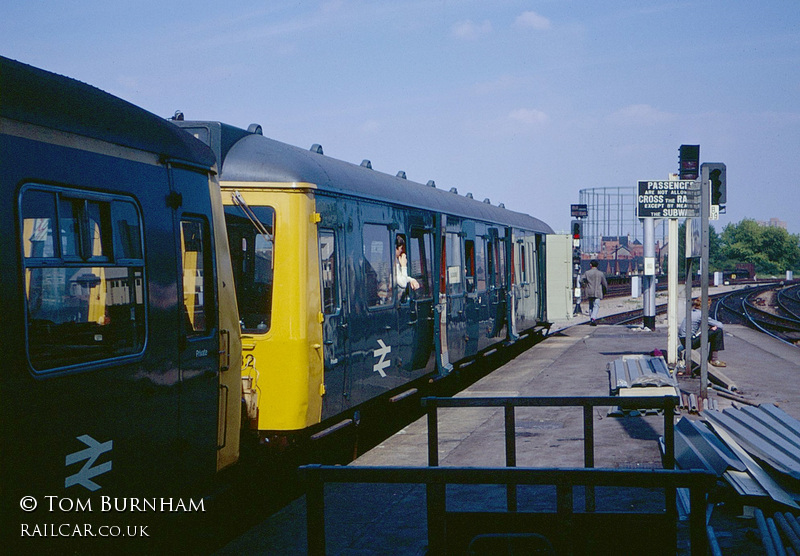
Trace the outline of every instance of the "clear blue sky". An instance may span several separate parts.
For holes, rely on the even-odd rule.
[[[180,108],[188,119],[220,120],[242,127],[257,121],[269,137],[304,147],[320,142],[327,155],[357,163],[368,157],[376,170],[392,174],[405,169],[409,179],[467,193],[542,218],[557,230],[568,229],[570,204],[578,202],[580,188],[634,186],[639,179],[663,179],[677,170],[679,144],[701,144],[701,161],[728,164],[728,213],[716,227],[745,218],[785,220],[791,233],[800,233],[800,4],[795,0],[621,1],[414,0],[246,1],[229,2],[142,0],[135,2],[84,1],[62,2],[30,0],[5,3],[0,21],[0,54],[87,82],[167,118]]]

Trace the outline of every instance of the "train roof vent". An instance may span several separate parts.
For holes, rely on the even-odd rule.
[[[506,208],[504,204],[505,203],[499,203],[498,207],[502,209],[505,209]]]
[[[473,199],[473,196],[471,192],[468,192],[465,196],[466,198]]]
[[[396,175],[396,177],[403,179],[407,179],[405,171],[400,170]]]
[[[487,204],[491,204],[491,202],[489,198],[485,198],[483,201],[483,203]]]
[[[184,115],[182,111],[180,110],[176,110],[174,114],[171,118],[172,120],[177,121],[184,121]]]
[[[315,153],[322,155],[324,154],[323,149],[321,145],[316,143],[311,146],[310,150]]]
[[[372,165],[370,160],[367,159],[363,159],[360,165],[361,166],[368,169],[372,169]]]
[[[436,185],[434,180],[429,180],[426,185],[433,188],[436,188]]]
[[[449,191],[451,193],[458,194],[458,191],[456,187],[451,187]]]
[[[252,134],[263,135],[263,133],[262,126],[256,123],[251,123],[248,127],[247,131]]]

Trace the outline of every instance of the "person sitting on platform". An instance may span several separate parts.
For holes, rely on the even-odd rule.
[[[708,360],[710,364],[716,367],[725,367],[726,363],[718,359],[718,352],[724,350],[724,338],[723,323],[709,317],[708,320],[708,341],[709,353]],[[691,320],[692,332],[692,349],[698,349],[701,345],[701,333],[700,329],[702,321],[702,313],[701,309],[702,303],[700,298],[695,298],[692,302]],[[680,345],[685,345],[685,340],[687,332],[687,325],[685,317],[679,328],[678,333]]]

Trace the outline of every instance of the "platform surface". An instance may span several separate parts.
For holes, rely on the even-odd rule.
[[[608,363],[627,355],[648,354],[658,349],[666,353],[667,334],[666,323],[659,318],[655,332],[637,327],[602,325],[566,325],[541,342],[471,386],[457,396],[609,396]],[[328,485],[326,492],[326,533],[328,554],[424,554],[427,543],[424,488],[412,485]],[[758,403],[775,403],[795,418],[800,418],[800,350],[742,326],[727,325],[723,359],[729,364],[723,372],[738,385],[740,391]],[[518,467],[583,467],[583,417],[581,408],[570,408],[523,408],[516,411],[517,463]],[[441,466],[504,466],[503,408],[458,409],[439,409],[439,457]],[[594,414],[595,466],[620,469],[661,468],[661,460],[657,439],[663,432],[663,416],[657,415],[618,417],[608,416],[608,408],[596,408]],[[306,554],[306,515],[304,498],[300,498],[223,548],[219,553]],[[427,466],[427,424],[424,418],[412,423],[350,464],[362,466]],[[717,531],[723,550],[728,544],[741,552],[742,531]],[[678,383],[683,390],[699,391],[700,379],[681,378]],[[456,504],[470,505],[469,493],[454,497]],[[731,401],[718,397],[719,408],[730,406]],[[609,301],[603,312],[620,310]]]

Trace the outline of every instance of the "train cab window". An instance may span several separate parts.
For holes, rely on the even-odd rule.
[[[185,332],[190,335],[201,335],[207,332],[213,325],[213,312],[209,306],[213,298],[213,288],[211,282],[213,275],[210,263],[210,239],[207,221],[196,219],[181,220],[181,246],[183,277],[183,308]]]
[[[34,371],[46,371],[139,353],[143,350],[146,330],[144,303],[144,264],[140,213],[133,201],[114,195],[83,194],[62,188],[28,185],[23,188],[20,203],[22,222],[22,247],[25,281],[28,356]],[[128,251],[113,248],[113,237],[127,237]],[[124,214],[123,218],[114,219],[115,207],[119,207]]]
[[[486,241],[482,238],[477,238],[475,245],[475,270],[476,288],[478,292],[483,292],[487,290],[486,258]]]
[[[338,275],[337,268],[335,235],[332,230],[320,230],[319,237],[320,275],[321,281],[322,305],[323,313],[327,315],[335,313],[339,308]]]
[[[454,295],[465,293],[462,282],[462,261],[460,237],[458,233],[447,232],[446,235],[446,255],[447,277],[447,294]]]
[[[393,304],[393,279],[391,269],[391,251],[390,240],[391,234],[388,226],[371,224],[365,224],[363,228],[363,245],[365,265],[364,272],[366,299],[367,307],[383,307]]]
[[[415,294],[418,299],[423,299],[430,298],[432,294],[431,282],[432,254],[432,239],[431,234],[418,230],[413,230],[408,244],[409,260],[409,275],[416,279],[420,287],[416,290]]]
[[[465,240],[465,267],[466,287],[466,291],[470,293],[474,292],[476,287],[475,280],[475,242],[472,240]]]
[[[253,333],[265,333],[270,329],[272,307],[274,263],[273,265],[275,212],[273,208],[268,206],[247,206],[247,212],[240,206],[225,206],[225,214],[238,307],[243,331]]]

